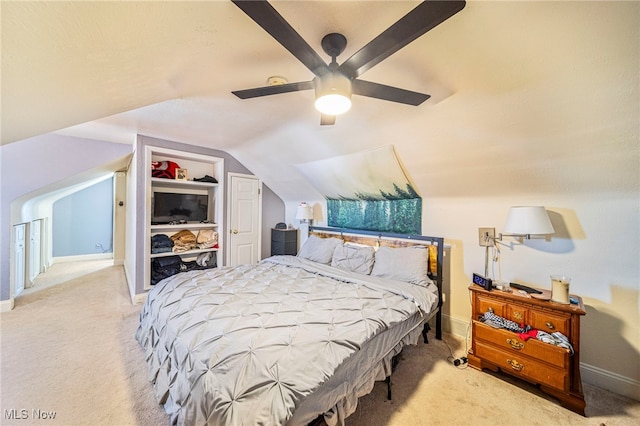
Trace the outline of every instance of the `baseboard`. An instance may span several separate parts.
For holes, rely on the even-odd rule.
[[[130,298],[133,305],[141,304],[145,302],[148,292],[146,292],[135,294],[135,286],[134,282],[131,278],[128,268],[126,267],[126,263],[123,263],[123,267],[128,288],[130,294]]]
[[[11,298],[9,299],[0,301],[0,313],[9,312],[14,309],[14,300],[15,299]]]
[[[131,300],[134,305],[136,304],[134,300],[135,296],[134,289],[134,282],[131,278],[126,262],[123,265],[126,283],[129,291],[130,297]]]
[[[470,332],[469,325],[470,327],[469,321],[462,320],[443,314],[443,331],[449,333],[458,337],[462,339],[470,339]]]
[[[588,383],[635,400],[640,401],[640,381],[588,364],[580,363],[581,374],[583,382]]]
[[[135,305],[142,304],[146,301],[147,293],[146,291],[145,293],[135,294],[132,298],[132,303]]]
[[[53,257],[51,260],[51,264],[67,262],[85,261],[92,260],[104,260],[113,259],[113,253],[98,253],[96,254],[79,255],[71,256],[67,256]]]

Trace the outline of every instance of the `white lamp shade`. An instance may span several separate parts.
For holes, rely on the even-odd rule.
[[[504,228],[504,233],[523,235],[537,235],[552,234],[555,232],[544,206],[517,206],[510,208]]]
[[[303,203],[297,207],[296,218],[298,220],[309,220],[313,219],[313,210],[312,206]]]
[[[349,110],[351,106],[351,81],[345,76],[338,72],[332,72],[315,79],[315,87],[316,97],[315,108],[323,114],[333,116],[341,114]]]

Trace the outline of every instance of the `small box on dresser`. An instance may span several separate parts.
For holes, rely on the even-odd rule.
[[[478,369],[486,368],[495,371],[499,370],[540,386],[541,390],[557,398],[564,407],[585,416],[585,403],[580,372],[580,317],[586,314],[582,299],[576,296],[577,304],[563,304],[532,298],[516,292],[488,291],[473,283],[469,288],[472,295],[472,345],[468,355],[469,365]],[[494,328],[478,320],[488,311],[519,324],[526,324],[535,329],[549,333],[560,332],[568,338],[573,348],[573,356],[568,349],[532,338],[525,341],[516,333],[505,329]]]
[[[272,228],[271,233],[271,255],[297,255],[297,244],[298,229],[280,229]]]

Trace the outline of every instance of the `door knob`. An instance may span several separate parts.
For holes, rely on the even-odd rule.
[[[238,230],[237,229],[233,229],[232,232],[234,234],[238,234]]]

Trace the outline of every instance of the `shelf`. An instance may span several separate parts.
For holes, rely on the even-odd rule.
[[[191,188],[195,187],[204,188],[212,188],[220,185],[217,183],[204,182],[200,182],[185,180],[176,180],[160,178],[151,178],[152,185],[156,186],[160,186],[172,188]]]
[[[151,289],[152,259],[161,259],[171,256],[180,256],[184,262],[196,259],[201,254],[221,252],[216,256],[218,265],[223,263],[223,254],[220,248],[224,246],[224,159],[222,158],[174,149],[147,145],[144,150],[145,183],[144,190],[145,200],[144,209],[145,213],[144,240],[142,251],[144,262],[144,272],[143,281],[145,290]],[[158,201],[156,197],[158,192],[168,193],[191,194],[208,197],[207,218],[209,222],[202,223],[194,220],[184,223],[169,224],[170,216],[163,218],[157,217],[161,220],[166,219],[165,223],[152,224],[154,203]],[[207,231],[214,231],[218,233],[218,240],[219,246],[215,248],[197,249],[178,252],[151,253],[151,242],[154,235],[163,234],[171,236],[183,230],[188,230],[196,235],[200,232]],[[206,182],[159,178],[152,176],[151,165],[153,161],[173,161],[188,171],[189,178],[205,176],[213,176],[218,182]]]
[[[204,249],[197,249],[179,252],[175,252],[171,251],[171,252],[156,253],[150,254],[150,258],[166,257],[169,256],[176,255],[180,256],[187,255],[193,255],[214,251],[219,251],[219,248],[208,248]]]
[[[198,222],[196,223],[170,224],[164,224],[150,225],[150,230],[153,231],[165,230],[170,231],[179,231],[185,229],[203,229],[214,228],[218,227],[218,223],[202,223]]]

